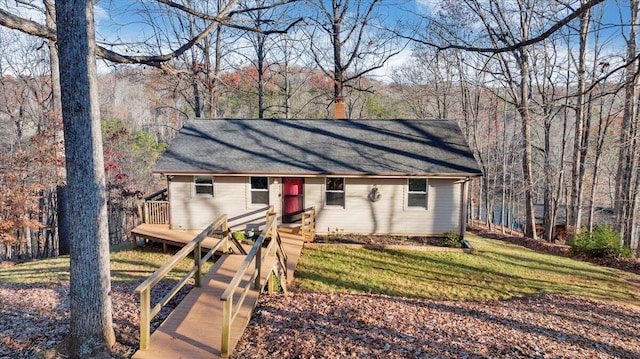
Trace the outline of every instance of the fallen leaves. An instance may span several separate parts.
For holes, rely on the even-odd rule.
[[[289,296],[266,297],[262,299],[254,317],[234,353],[237,358],[287,357],[308,358],[331,358],[338,357],[379,358],[546,358],[550,357],[635,358],[640,357],[640,309],[589,300],[583,298],[555,295],[542,295],[508,301],[466,302],[419,300],[376,295],[345,293],[336,294],[299,292]]]
[[[424,300],[366,294],[305,292],[295,292],[288,295],[265,296],[261,299],[251,322],[234,353],[235,358],[539,358],[640,358],[640,307],[601,302],[573,296],[541,295],[504,301],[473,302]],[[62,347],[68,328],[68,282],[43,284],[0,284],[0,358],[64,358],[53,349]],[[114,351],[114,357],[128,358],[137,350],[139,339],[138,297],[133,292],[138,283],[113,283],[112,290],[114,326],[118,341]],[[177,301],[173,301],[152,324],[152,329],[156,328]],[[162,284],[154,298],[158,299],[167,284]],[[186,294],[184,289],[178,300]]]
[[[69,330],[69,286],[67,282],[41,284],[0,284],[0,359],[45,357],[50,359],[67,357],[63,355],[65,339]],[[134,291],[139,282],[112,283],[113,324],[117,340],[112,354],[117,358],[129,358],[139,347],[139,299]],[[188,292],[192,286],[187,284],[150,324],[154,331],[168,314]],[[152,302],[155,303],[173,284],[168,281],[159,283],[152,293]]]

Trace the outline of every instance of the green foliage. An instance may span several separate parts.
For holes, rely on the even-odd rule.
[[[443,233],[443,237],[441,240],[441,245],[445,247],[460,248],[462,247],[462,243],[460,239],[459,233],[452,231],[447,232]]]
[[[630,257],[631,251],[622,247],[620,235],[611,227],[607,225],[602,225],[596,227],[590,234],[585,228],[577,234],[573,236],[570,245],[572,252],[586,255],[587,257],[594,258],[619,257],[617,256]]]
[[[244,232],[240,231],[236,231],[235,233],[234,231],[232,235],[235,240],[239,241],[243,241],[245,239],[245,235]]]

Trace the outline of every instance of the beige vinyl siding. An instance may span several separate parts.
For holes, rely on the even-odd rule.
[[[418,235],[438,235],[448,231],[459,231],[462,184],[450,179],[428,179],[428,201],[427,208],[407,207],[407,178],[388,179],[345,178],[345,206],[325,206],[325,177],[308,177],[304,183],[304,208],[315,206],[317,211],[316,224],[317,233],[322,234],[330,232],[359,233],[376,233]],[[250,177],[213,176],[214,196],[193,196],[193,176],[174,176],[170,183],[171,229],[197,230],[204,228],[213,220],[226,213],[230,219],[251,212],[260,212],[260,206],[250,204]],[[269,191],[270,204],[275,206],[276,212],[280,217],[282,208],[282,179],[270,177],[269,182]],[[241,220],[232,221],[231,225],[242,223],[235,228],[242,229],[264,223],[263,212]],[[374,184],[378,187],[381,197],[379,201],[371,202],[368,195]]]
[[[175,176],[170,183],[171,219],[171,229],[201,230],[223,214],[227,214],[230,219],[249,212],[258,210],[267,207],[251,205],[250,194],[250,182],[248,177],[214,176],[213,182],[214,196],[208,196],[194,195],[193,176]],[[243,226],[265,220],[260,213],[256,220],[246,219],[242,220]],[[234,222],[229,224],[233,226]]]
[[[306,206],[315,205],[317,209],[316,228],[319,234],[331,232],[358,233],[378,233],[420,235],[438,235],[448,231],[458,231],[461,200],[461,184],[451,180],[428,179],[428,208],[407,207],[407,179],[385,179],[345,178],[346,199],[344,208],[329,206],[324,206],[324,182],[321,178],[318,184],[308,180],[305,192]],[[367,198],[374,184],[378,187],[381,197],[379,201],[372,202]]]

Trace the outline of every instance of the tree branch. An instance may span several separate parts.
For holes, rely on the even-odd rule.
[[[433,47],[441,51],[444,50],[455,49],[473,52],[484,53],[501,53],[514,51],[540,42],[546,39],[566,25],[586,12],[596,5],[604,2],[606,0],[590,0],[565,17],[561,19],[548,29],[539,35],[532,38],[509,45],[501,47],[481,47],[453,44],[441,45],[414,37],[404,35],[394,30],[394,34],[402,38],[419,43],[424,45]]]

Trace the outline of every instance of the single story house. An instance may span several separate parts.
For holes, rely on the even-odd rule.
[[[467,190],[470,179],[482,175],[479,167],[459,127],[455,122],[444,120],[351,120],[317,119],[312,120],[195,119],[187,121],[155,166],[154,172],[166,176],[168,182],[169,220],[171,229],[196,230],[204,228],[213,220],[223,214],[232,217],[273,205],[281,223],[295,222],[306,208],[315,207],[316,234],[324,234],[333,232],[371,234],[395,234],[436,236],[452,230],[463,234],[466,227]]]

